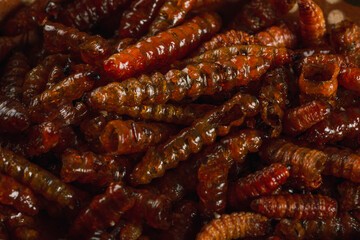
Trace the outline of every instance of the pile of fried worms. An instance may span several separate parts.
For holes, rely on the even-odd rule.
[[[326,23],[322,9],[312,0],[37,0],[25,3],[15,0],[0,10],[0,239],[44,239],[196,240],[263,239],[267,240],[298,239],[360,239],[360,28],[349,19],[331,25]]]

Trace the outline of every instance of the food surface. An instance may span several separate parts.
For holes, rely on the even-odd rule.
[[[335,0],[54,0],[14,1],[0,0],[0,239],[31,240],[83,239],[100,240],[206,240],[261,239],[267,240],[360,239],[360,14],[360,8]]]

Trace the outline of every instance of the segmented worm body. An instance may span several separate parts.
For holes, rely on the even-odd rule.
[[[326,158],[326,154],[320,151],[298,146],[294,144],[283,139],[279,139],[275,140],[270,140],[264,144],[259,153],[262,159],[263,160],[268,163],[273,163],[278,162],[290,167],[290,176],[295,178],[299,178],[303,180],[306,187],[314,188],[318,188],[321,184],[321,173],[325,166]]]
[[[230,27],[235,28],[244,28],[251,32],[257,32],[264,28],[268,27],[274,24],[278,17],[286,14],[294,5],[297,2],[293,0],[282,0],[278,1],[270,0],[254,0],[245,4],[239,13],[235,17],[235,19],[231,22]]]
[[[41,109],[50,109],[55,106],[59,106],[64,100],[70,101],[75,100],[81,98],[84,92],[91,90],[99,76],[96,72],[83,70],[84,71],[70,75],[49,89],[44,91],[40,94],[33,97],[30,103],[30,111],[34,114],[33,112],[41,112]]]
[[[128,37],[129,38],[124,38],[117,41],[113,46],[113,47],[117,52],[121,52],[122,51],[128,47],[134,44],[138,41],[136,38],[132,38]]]
[[[251,202],[251,208],[255,211],[264,215],[270,218],[282,218],[305,219],[319,219],[330,218],[337,214],[337,204],[336,200],[331,198],[327,196],[308,194],[287,194],[283,195],[263,196]]]
[[[284,125],[283,125],[285,133],[291,135],[297,135],[305,131],[315,124],[323,120],[330,115],[331,110],[331,106],[323,101],[317,100],[312,101],[304,104],[298,107],[287,110],[284,119]]]
[[[246,177],[238,179],[236,182],[229,184],[228,195],[228,201],[231,206],[237,208],[242,204],[248,200],[261,196],[267,195],[276,190],[280,186],[285,183],[290,174],[286,167],[279,163],[274,163],[269,166],[262,169],[252,174],[250,174]]]
[[[103,131],[99,137],[101,143],[107,152],[113,155],[128,154],[138,152],[146,151],[149,147],[154,146],[168,139],[172,135],[176,133],[177,127],[168,124],[158,123],[136,122],[132,120],[123,121],[121,120],[115,120],[108,122]]]
[[[8,175],[12,177],[19,182],[25,185],[30,187],[33,191],[42,195],[47,199],[51,201],[55,201],[64,207],[68,207],[72,209],[76,207],[79,200],[73,189],[65,184],[53,175],[35,164],[30,162],[21,156],[15,154],[9,150],[2,148],[0,150],[0,170]]]
[[[254,44],[254,37],[243,31],[239,30],[230,30],[223,33],[220,33],[211,38],[210,40],[202,44],[192,55],[194,56],[202,54],[210,50],[213,50],[222,47],[230,46],[235,45],[243,45]]]
[[[286,104],[288,93],[288,72],[284,67],[280,67],[273,70],[269,71],[263,76],[262,81],[262,85],[259,93],[260,109],[261,118],[262,118],[264,122],[272,128],[271,133],[271,137],[278,137],[282,131],[284,112],[286,108]]]
[[[214,105],[204,104],[159,104],[155,105],[141,105],[132,107],[126,106],[122,106],[104,105],[104,110],[116,112],[116,113],[130,116],[134,118],[139,118],[147,120],[151,120],[164,122],[173,123],[184,125],[189,125],[195,120],[205,115],[209,111],[214,108]]]
[[[149,225],[157,229],[167,229],[170,227],[171,209],[171,201],[167,196],[163,194],[159,194],[151,190],[145,189],[133,189],[133,195],[135,199],[134,205],[128,214],[129,218],[137,222],[144,222]]]
[[[284,24],[280,24],[279,26],[272,26],[268,28],[263,31],[256,33],[253,38],[254,38],[255,43],[259,44],[260,45],[278,47],[283,47],[293,49],[296,47],[298,40],[296,35]]]
[[[55,66],[64,66],[65,63],[68,57],[67,55],[60,54],[51,55],[47,56],[44,60],[31,70],[27,74],[25,78],[24,82],[22,86],[22,90],[23,94],[22,99],[25,104],[29,104],[32,97],[41,93],[45,90],[48,79],[51,69]]]
[[[148,35],[154,35],[162,31],[164,31],[183,22],[188,12],[202,7],[208,7],[214,4],[224,2],[224,0],[178,0],[180,1],[172,0],[167,0],[161,7],[158,15],[151,24]]]
[[[122,82],[114,82],[102,87],[93,90],[87,99],[87,103],[91,106],[98,109],[105,109],[109,106],[116,108],[123,105],[132,106],[159,104],[165,103],[170,100],[178,102],[186,97],[191,98],[196,98],[202,95],[211,95],[222,90],[229,90],[236,86],[242,86],[249,82],[260,78],[270,66],[268,61],[262,58],[239,56],[228,60],[211,63],[204,62],[199,64],[189,65],[182,70],[171,70],[164,75],[160,73],[156,73],[150,76],[142,75],[137,79],[131,78]]]
[[[149,183],[154,178],[162,176],[166,170],[177,166],[179,162],[187,159],[191,153],[196,153],[200,151],[203,146],[213,143],[217,135],[225,135],[229,132],[230,128],[233,124],[238,125],[242,123],[245,116],[250,116],[257,113],[259,104],[257,99],[249,95],[239,93],[227,102],[211,111],[201,118],[196,121],[189,127],[184,129],[179,133],[163,144],[157,147],[149,149],[139,164],[134,168],[132,175],[132,184],[136,185]]]
[[[89,205],[77,216],[70,229],[70,235],[75,238],[76,237],[84,237],[88,236],[97,230],[104,230],[109,227],[114,226],[120,219],[123,214],[132,207],[134,206],[135,200],[133,193],[129,188],[120,183],[115,182],[110,184],[105,193],[95,196]]]
[[[293,53],[291,50],[284,48],[270,47],[266,46],[254,45],[232,45],[228,47],[221,47],[217,49],[208,51],[198,56],[189,59],[185,59],[185,60],[181,62],[180,66],[184,65],[185,66],[189,64],[193,64],[197,63],[198,64],[204,62],[213,62],[231,59],[237,56],[246,56],[261,57],[269,61],[273,65],[278,66],[283,65],[291,61]]]
[[[220,29],[221,22],[219,16],[214,13],[204,13],[199,15],[179,26],[160,33],[155,36],[143,40],[132,46],[127,48],[119,53],[117,53],[108,58],[104,63],[104,67],[105,71],[119,81],[136,75],[145,72],[149,72],[155,69],[166,65],[174,61],[183,57],[197,46],[202,41],[209,38]]]
[[[5,225],[8,235],[7,237],[11,237],[18,239],[25,239],[34,240],[40,238],[41,234],[44,229],[39,226],[40,224],[38,218],[25,214],[22,212],[13,209],[3,205],[0,205],[0,217],[1,225]],[[8,239],[10,238],[3,238]]]
[[[338,191],[340,194],[341,198],[339,199],[339,203],[340,209],[344,211],[348,211],[360,208],[360,185],[349,181],[345,181],[343,182],[337,186]]]
[[[16,47],[20,45],[23,41],[24,36],[23,35],[19,35],[17,36],[12,37],[6,36],[1,36],[0,39],[0,62]]]
[[[313,143],[322,144],[329,142],[333,142],[342,140],[343,138],[347,136],[351,138],[355,136],[359,133],[360,115],[360,109],[356,107],[350,107],[345,109],[345,111],[335,111],[330,114],[329,117],[323,120],[316,124],[306,131],[304,138],[308,141]]]
[[[321,44],[323,42],[323,38],[326,32],[326,27],[325,20],[322,9],[312,0],[298,0],[299,10],[299,20],[301,32],[302,39],[307,46],[312,46]]]
[[[331,218],[326,219],[312,220],[300,220],[282,219],[277,225],[275,230],[275,234],[282,237],[280,239],[293,240],[301,240],[324,239],[355,239],[359,237],[360,231],[360,225],[355,218],[351,216],[348,212],[339,212],[338,215]]]
[[[33,125],[29,130],[27,134],[26,152],[28,157],[40,155],[41,153],[45,153],[50,151],[52,148],[56,146],[59,140],[60,135],[59,130],[59,126],[53,122],[44,122],[42,123],[37,125]]]
[[[160,233],[158,236],[160,240],[172,239],[176,240],[187,239],[194,239],[197,230],[196,227],[196,223],[199,219],[199,213],[196,204],[196,202],[188,200],[182,200],[179,204],[174,211],[172,215],[171,220],[173,224],[170,228]]]
[[[12,205],[15,209],[30,215],[36,215],[39,210],[39,205],[37,199],[32,191],[27,187],[19,183],[14,179],[12,177],[0,174],[0,190],[1,188],[0,202],[5,205]]]
[[[219,144],[214,145],[211,154],[207,154],[207,161],[200,166],[198,172],[198,176],[197,193],[201,201],[200,207],[203,213],[209,216],[213,216],[214,213],[223,213],[226,206],[226,195],[228,187],[228,173],[230,168],[234,162],[243,162],[248,152],[254,152],[258,150],[262,142],[262,133],[258,131],[249,129],[247,130],[243,130],[237,133],[222,139]]]
[[[346,19],[340,22],[332,27],[331,32],[330,39],[332,44],[337,50],[338,51],[344,53],[349,53],[357,51],[360,47],[360,28],[354,23]]]
[[[113,182],[118,182],[122,180],[125,176],[129,174],[130,169],[130,165],[129,161],[126,157],[116,156],[110,156],[103,154],[96,154],[90,151],[86,152],[80,152],[76,150],[72,149],[66,149],[62,154],[62,166],[60,174],[62,180],[67,183],[70,182],[77,181],[81,183],[91,183],[98,186],[106,186]]]
[[[158,13],[160,8],[166,0],[137,0],[132,2],[129,8],[123,13],[118,30],[118,38],[138,38],[145,34],[152,21]]]
[[[14,99],[5,96],[1,96],[0,99],[0,132],[20,132],[26,129],[30,126],[30,121],[28,109],[20,102]]]
[[[78,29],[82,31],[88,30],[101,20],[107,17],[112,15],[117,10],[119,6],[126,4],[131,1],[125,0],[79,0],[81,1],[71,2],[64,6],[63,6],[55,1],[51,1],[47,6],[47,12],[54,17],[58,21],[64,24]]]
[[[202,44],[192,55],[193,56],[199,55],[204,53],[210,50],[213,50],[222,47],[228,47],[234,45],[252,45],[257,44],[262,46],[281,47],[293,49],[297,43],[297,38],[285,24],[282,24],[278,26],[273,26],[268,28],[263,31],[259,32],[254,35],[250,35],[244,31],[238,30],[230,30],[226,32],[217,34],[212,38],[208,41]]]
[[[343,150],[333,147],[327,147],[322,151],[328,156],[327,160],[323,174],[331,175],[348,179],[353,182],[360,183],[360,156],[351,152],[351,150],[343,149]]]
[[[102,64],[103,61],[113,53],[113,49],[107,40],[98,35],[91,36],[84,32],[80,32],[78,29],[66,26],[59,23],[54,23],[47,20],[43,25],[44,45],[45,49],[50,53],[54,53],[69,52],[75,57],[79,57],[81,55],[82,60],[87,63],[94,64]]]
[[[1,79],[0,85],[0,89],[1,93],[8,97],[21,101],[22,95],[22,84],[23,86],[25,76],[30,69],[27,57],[23,54],[19,52],[15,52],[9,59],[4,69]]]
[[[240,212],[236,213],[220,215],[221,217],[213,220],[209,223],[203,227],[199,234],[197,235],[196,240],[204,240],[217,239],[228,240],[241,238],[252,237],[257,237],[266,235],[270,230],[270,220],[266,217],[259,214],[253,213]]]
[[[29,31],[35,30],[38,26],[44,19],[47,15],[45,11],[46,6],[49,1],[47,0],[38,0],[36,1],[32,1],[30,5],[24,6],[17,11],[16,11],[14,15],[7,19],[4,23],[2,27],[2,32],[6,35],[10,36],[14,36],[20,34],[28,34]]]
[[[181,162],[178,167],[171,171],[167,171],[163,177],[154,180],[151,184],[153,189],[158,192],[167,196],[170,201],[175,202],[179,201],[184,198],[185,194],[191,192],[196,191],[196,189],[198,178],[198,170],[201,164],[206,162],[209,154],[211,155],[214,149],[212,144],[202,151],[193,155],[189,161]]]

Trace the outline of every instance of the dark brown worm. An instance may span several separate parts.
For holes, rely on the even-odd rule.
[[[91,28],[102,19],[112,15],[117,10],[119,6],[127,4],[130,0],[82,0],[74,2],[71,2],[64,6],[61,6],[61,0],[59,4],[58,1],[54,0],[49,2],[46,9],[48,13],[54,17],[58,21],[68,26],[74,27],[82,31],[88,30]]]
[[[185,199],[180,202],[174,210],[171,218],[172,226],[168,229],[162,232],[157,236],[159,240],[164,240],[171,239],[175,240],[194,239],[195,235],[198,230],[196,224],[199,219],[199,213],[197,207],[196,202]]]
[[[166,65],[174,61],[183,57],[196,47],[202,41],[209,38],[220,29],[221,21],[218,15],[214,13],[204,13],[199,15],[179,26],[160,33],[155,36],[143,40],[119,53],[114,54],[104,62],[104,67],[105,71],[119,81],[145,72],[149,72],[155,69]]]
[[[21,101],[22,97],[22,88],[24,81],[25,76],[30,69],[27,57],[23,54],[19,52],[15,52],[9,59],[3,71],[2,78],[1,76],[0,90],[5,96]]]
[[[328,219],[310,220],[298,220],[282,219],[277,225],[275,230],[275,234],[282,237],[280,239],[293,240],[302,240],[325,239],[357,239],[360,235],[360,224],[347,212],[339,212],[338,215]]]
[[[350,52],[348,53],[354,52],[359,49],[360,49],[360,28],[354,23],[346,19],[337,24],[333,26],[332,25],[330,39],[332,44],[337,50],[337,51],[345,53]]]
[[[52,148],[56,146],[59,140],[60,134],[59,129],[60,131],[60,126],[53,122],[43,122],[43,123],[30,127],[27,133],[27,137],[26,150],[27,156],[31,157],[32,156],[37,156],[43,153],[49,152]]]
[[[23,94],[22,99],[25,104],[29,104],[32,97],[41,93],[45,90],[49,75],[52,67],[57,66],[63,66],[68,58],[68,55],[58,54],[53,55],[49,55],[40,63],[30,71],[26,75],[24,82],[22,86],[22,90]]]
[[[99,137],[101,143],[105,150],[112,155],[128,154],[137,152],[141,152],[146,151],[149,147],[157,145],[162,142],[166,140],[177,132],[177,127],[168,124],[158,123],[136,122],[132,120],[123,121],[121,120],[114,120],[109,122],[108,122],[103,131]]]
[[[173,123],[184,125],[189,125],[195,120],[203,116],[207,112],[211,110],[215,107],[214,105],[204,104],[158,104],[156,105],[143,105],[131,107],[127,106],[123,106],[105,105],[103,110],[116,112],[116,113],[130,116],[133,118],[139,118],[147,120],[151,120],[164,122]]]
[[[134,205],[135,199],[131,190],[122,183],[111,183],[104,194],[98,195],[92,199],[91,203],[79,214],[73,223],[70,229],[70,236],[74,238],[84,237],[88,236],[94,232],[98,230],[103,230],[107,228],[115,225],[120,219],[122,215]]]
[[[326,158],[326,154],[320,151],[298,146],[286,140],[282,139],[278,139],[274,140],[270,140],[265,143],[261,149],[259,153],[262,159],[263,160],[268,163],[273,163],[278,162],[290,167],[290,176],[295,178],[299,178],[303,180],[306,187],[313,188],[311,189],[318,188],[321,184],[321,173],[325,166]]]
[[[211,240],[215,239],[228,240],[241,238],[265,236],[270,230],[270,220],[266,217],[259,214],[253,213],[239,212],[235,212],[231,214],[226,214],[222,215],[219,219],[215,219],[203,227],[199,234],[197,235],[196,240]]]
[[[188,12],[192,10],[195,10],[202,7],[208,7],[217,3],[225,2],[222,0],[178,0],[180,1],[174,0],[167,0],[162,6],[159,11],[158,15],[151,24],[148,35],[154,35],[158,33],[166,30],[170,28],[178,25],[183,22]]]
[[[337,214],[337,201],[327,196],[307,194],[285,194],[287,195],[282,195],[264,196],[252,201],[251,204],[251,208],[255,211],[264,215],[270,218],[282,218],[305,219],[321,219],[330,218]]]
[[[61,24],[48,21],[43,23],[44,47],[49,53],[53,53],[70,52],[73,57],[78,57],[81,55],[82,60],[87,63],[92,64],[102,65],[103,61],[107,58],[113,53],[113,49],[107,40],[98,35],[94,36],[91,36],[84,32],[81,32],[75,28],[65,26]]]
[[[271,65],[279,66],[288,63],[292,61],[293,52],[291,50],[284,48],[273,47],[256,45],[232,45],[228,47],[221,47],[217,49],[208,51],[198,56],[191,58],[185,60],[178,64],[180,66],[185,66],[191,64],[198,64],[204,62],[215,62],[219,61],[228,60],[237,56],[244,56],[261,57],[266,60],[270,61]]]
[[[21,156],[15,154],[9,150],[0,147],[0,168],[1,172],[5,173],[12,177],[16,180],[25,185],[30,187],[33,191],[44,196],[48,200],[57,202],[64,207],[68,207],[74,209],[78,204],[79,199],[77,195],[72,188],[65,184],[59,179],[47,171],[32,163],[27,160]]]
[[[32,115],[42,111],[48,111],[52,108],[60,105],[64,100],[71,101],[81,98],[85,91],[89,91],[95,85],[95,80],[99,79],[99,76],[96,72],[84,70],[84,71],[71,75],[67,77],[49,89],[44,91],[40,94],[33,97],[30,103],[30,110]]]
[[[335,177],[340,177],[348,179],[353,182],[360,183],[360,156],[351,152],[351,150],[341,150],[337,148],[333,147],[327,147],[322,150],[328,156],[327,160],[323,174],[337,176]]]
[[[356,209],[360,209],[360,186],[359,184],[348,181],[344,181],[344,182],[338,185],[337,187],[338,191],[340,194],[341,198],[339,199],[339,203],[340,209],[344,211],[348,211]]]
[[[261,196],[267,195],[276,190],[280,186],[285,183],[290,174],[286,167],[279,163],[274,163],[269,166],[262,169],[252,174],[250,174],[246,177],[238,179],[236,182],[229,184],[228,197],[228,201],[230,206],[237,208],[249,199],[252,199]]]
[[[278,26],[273,26],[266,29],[254,35],[250,35],[243,31],[239,30],[230,30],[226,32],[217,34],[213,38],[208,41],[204,43],[193,53],[190,55],[194,56],[202,54],[210,50],[214,50],[223,47],[229,47],[233,45],[252,45],[257,44],[262,46],[266,46],[284,48],[289,48],[294,49],[297,43],[297,38],[285,24],[282,24]]]
[[[30,126],[30,122],[28,109],[20,102],[14,99],[5,96],[1,96],[0,99],[0,132],[20,132],[26,129]]]
[[[234,162],[243,162],[248,152],[254,152],[258,150],[262,142],[262,133],[256,130],[247,129],[238,132],[220,140],[220,143],[213,145],[213,151],[207,155],[207,161],[200,165],[198,172],[198,176],[197,193],[201,201],[200,204],[200,208],[205,215],[209,216],[213,216],[214,213],[223,213],[226,206],[226,199],[228,184],[228,173],[230,168]]]
[[[262,85],[259,94],[260,108],[260,112],[262,120],[268,125],[272,128],[271,133],[271,137],[278,137],[282,131],[284,112],[286,108],[286,104],[288,95],[288,71],[283,67],[279,67],[267,72],[262,79]]]
[[[221,61],[214,63],[204,63],[189,65],[182,70],[171,70],[164,75],[160,73],[155,73],[151,76],[143,75],[138,78],[131,78],[122,82],[114,82],[102,87],[93,90],[87,98],[87,103],[92,107],[99,109],[106,109],[108,105],[114,108],[124,105],[132,106],[160,104],[165,103],[170,100],[178,102],[186,98],[196,98],[202,95],[211,95],[222,90],[229,90],[237,86],[245,85],[249,82],[260,78],[266,71],[270,65],[268,61],[261,58],[253,57],[239,56],[225,61]]]
[[[0,174],[0,190],[1,188],[0,202],[5,205],[11,205],[16,209],[27,214],[32,215],[36,215],[39,210],[39,205],[37,199],[32,191],[27,187],[19,183],[14,179],[12,177]]]
[[[243,122],[245,116],[252,116],[257,113],[259,104],[257,99],[249,95],[239,93],[227,102],[211,111],[201,118],[196,121],[189,127],[184,129],[179,133],[163,144],[157,147],[149,149],[139,164],[134,169],[132,175],[132,184],[136,185],[149,183],[154,178],[162,177],[167,169],[173,168],[177,166],[179,162],[187,159],[191,153],[197,153],[205,146],[213,143],[217,135],[226,135],[229,131],[232,124],[238,125]]]
[[[122,39],[125,38],[138,38],[145,34],[152,21],[158,13],[160,8],[166,0],[137,0],[132,2],[129,8],[123,13],[118,30],[118,37]]]
[[[163,177],[154,180],[151,184],[153,189],[158,192],[167,196],[170,201],[176,202],[182,199],[187,193],[191,192],[196,191],[198,170],[201,164],[205,163],[209,155],[212,155],[214,150],[220,150],[220,148],[215,148],[212,146],[218,144],[214,144],[207,147],[202,151],[198,153],[193,155],[189,161],[181,162],[178,167],[171,171],[167,171]]]
[[[40,124],[44,122],[50,121],[54,123],[59,126],[78,125],[81,120],[89,113],[87,108],[84,103],[80,102],[75,102],[75,107],[72,101],[66,99],[62,99],[63,102],[57,104],[47,111],[31,111],[31,115],[30,115],[32,123],[36,123]]]
[[[239,30],[229,30],[229,31],[222,33],[217,34],[208,41],[200,45],[200,46],[196,51],[191,54],[192,56],[196,56],[204,53],[210,50],[213,50],[221,47],[225,47],[235,45],[244,45],[253,44],[255,43],[254,38],[253,36],[243,31]]]
[[[291,135],[297,135],[303,132],[308,129],[315,124],[323,120],[330,115],[331,110],[331,106],[323,101],[317,100],[312,101],[304,104],[298,107],[287,110],[283,120],[284,124],[284,133]]]
[[[60,174],[62,180],[67,183],[70,182],[77,181],[81,183],[91,183],[97,186],[106,186],[113,182],[117,182],[122,180],[125,176],[129,174],[130,169],[130,165],[129,161],[126,157],[118,156],[110,156],[103,154],[96,154],[90,151],[86,152],[80,152],[76,150],[72,149],[66,149],[62,154],[62,166]]]
[[[127,213],[127,217],[131,220],[138,222],[143,222],[152,227],[156,229],[160,229],[164,230],[169,228],[171,223],[170,221],[171,215],[171,201],[167,196],[163,194],[159,194],[154,191],[146,189],[135,189],[131,188],[135,199],[135,203],[132,209]]]
[[[5,35],[14,36],[20,34],[26,34],[30,31],[35,30],[38,26],[44,19],[47,15],[45,12],[45,8],[49,0],[37,0],[26,6],[24,6],[17,11],[5,21],[2,27],[3,32]]]
[[[21,240],[34,240],[39,239],[41,234],[44,230],[44,228],[40,226],[39,218],[34,216],[30,216],[12,208],[2,205],[0,207],[0,217],[1,225],[5,225],[6,228],[10,237]],[[12,239],[10,238],[4,238],[7,239]]]
[[[285,15],[293,7],[296,2],[295,0],[254,0],[245,4],[240,11],[231,22],[230,27],[237,29],[245,29],[251,32],[258,32],[264,28],[272,26],[276,21],[279,17]]]
[[[333,142],[342,140],[346,136],[350,137],[355,137],[360,131],[359,127],[360,121],[360,108],[356,107],[350,107],[342,111],[335,111],[330,114],[329,117],[316,124],[306,131],[304,138],[308,141],[313,143],[322,144],[329,142]]]

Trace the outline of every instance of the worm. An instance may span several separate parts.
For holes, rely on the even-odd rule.
[[[221,23],[219,16],[214,13],[204,13],[199,15],[179,26],[160,33],[154,36],[138,42],[138,43],[127,48],[119,53],[116,53],[108,58],[104,63],[104,68],[107,73],[119,81],[136,75],[144,72],[148,72],[160,67],[164,66],[174,61],[183,57],[197,46],[198,46],[200,42],[210,37],[219,30]]]
[[[203,117],[194,122],[190,127],[184,129],[179,133],[163,144],[157,147],[149,149],[141,161],[134,169],[132,175],[132,184],[135,185],[148,183],[154,178],[161,177],[167,169],[173,168],[177,166],[179,162],[187,159],[191,153],[198,153],[202,147],[214,142],[217,135],[225,135],[230,131],[229,127],[233,124],[237,125],[242,123],[245,116],[250,116],[257,113],[259,104],[257,99],[249,95],[239,93],[230,100],[222,105],[209,112]],[[231,117],[231,115],[236,118],[232,120],[230,118],[223,122],[226,118],[225,116]]]

